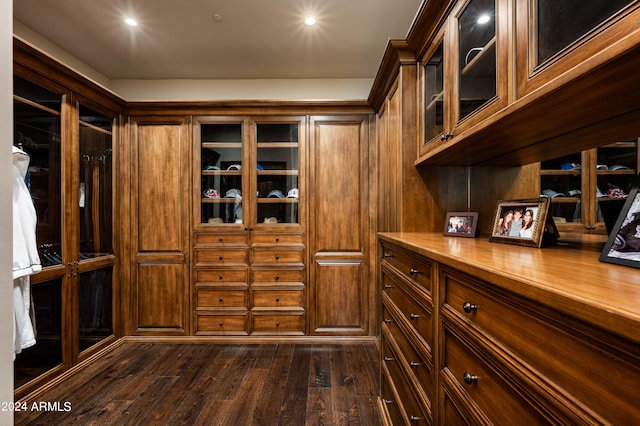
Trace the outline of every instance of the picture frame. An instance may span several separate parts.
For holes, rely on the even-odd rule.
[[[541,247],[544,240],[552,243],[553,238],[543,238],[546,234],[551,237],[557,237],[557,231],[554,223],[547,217],[549,205],[549,198],[537,198],[535,199],[511,200],[502,200],[498,201],[491,234],[489,241],[526,246],[537,247]]]
[[[444,236],[449,236],[473,238],[477,236],[478,212],[448,212],[446,216],[443,233]]]
[[[639,175],[625,202],[599,258],[600,261],[638,268],[640,268],[640,193],[639,189],[640,175]]]

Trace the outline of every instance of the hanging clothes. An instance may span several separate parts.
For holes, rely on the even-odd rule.
[[[14,357],[24,349],[35,345],[35,333],[30,314],[31,305],[30,282],[30,276],[38,272],[42,269],[37,247],[36,236],[37,217],[31,196],[25,182],[30,159],[25,152],[14,146],[13,151],[13,271],[14,287],[13,291],[14,313]]]

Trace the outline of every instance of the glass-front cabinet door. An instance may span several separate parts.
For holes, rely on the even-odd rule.
[[[200,178],[199,192],[200,206],[200,214],[198,220],[201,224],[220,225],[245,225],[244,213],[246,190],[244,176],[249,160],[245,156],[245,140],[247,133],[247,120],[241,119],[236,120],[209,118],[204,118],[199,121],[199,137],[200,143],[199,152]]]
[[[449,108],[448,100],[445,96],[445,87],[446,81],[444,77],[445,66],[444,51],[444,40],[442,34],[433,51],[427,53],[427,58],[422,65],[422,69],[424,89],[424,104],[423,106],[424,116],[423,120],[424,132],[423,142],[420,151],[435,140],[446,140],[445,131],[445,122]]]
[[[615,26],[619,24],[633,31],[637,30],[637,19],[632,12],[640,6],[637,0],[592,0],[588,1],[576,0],[517,0],[516,7],[518,91],[519,97],[549,81],[545,74],[558,75],[574,67],[583,60],[602,50],[610,47],[617,36]],[[617,33],[627,33],[625,28]]]
[[[275,225],[300,224],[299,200],[300,194],[299,182],[300,176],[300,144],[303,125],[302,119],[279,119],[260,120],[253,123],[254,137],[254,150],[256,163],[252,170],[252,192],[256,194],[253,212],[253,224],[258,225]]]

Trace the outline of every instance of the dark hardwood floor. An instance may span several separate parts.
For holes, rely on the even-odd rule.
[[[234,425],[380,425],[380,420],[376,403],[379,386],[379,352],[374,344],[296,345],[174,344],[147,344],[125,343],[39,398],[36,403],[46,403],[39,412],[30,402],[27,412],[15,414],[15,425]]]

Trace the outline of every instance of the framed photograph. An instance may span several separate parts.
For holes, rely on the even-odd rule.
[[[477,224],[478,220],[478,212],[448,212],[446,217],[444,230],[443,234],[448,236],[465,237],[471,238],[476,237]]]
[[[545,233],[548,227],[555,230],[555,225],[547,223],[547,215],[549,203],[549,198],[541,198],[537,199],[517,200],[502,200],[498,202],[491,234],[490,241],[536,247],[541,247]]]
[[[638,189],[638,182],[630,192],[600,256],[600,261],[640,268],[640,193]]]

